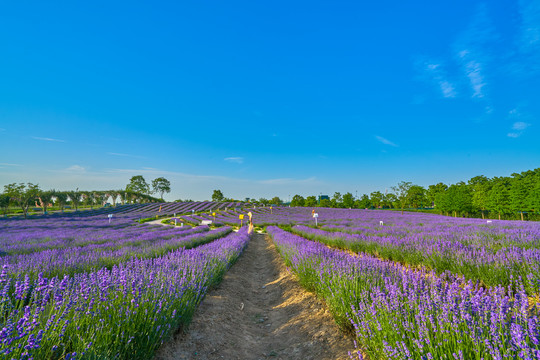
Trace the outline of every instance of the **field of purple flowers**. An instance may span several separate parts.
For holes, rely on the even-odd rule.
[[[58,216],[27,220],[0,220],[0,322],[0,359],[148,359],[161,344],[182,325],[188,323],[194,311],[209,287],[220,280],[224,273],[242,252],[249,239],[246,228],[232,234],[230,226],[211,230],[206,226],[167,227],[137,224],[138,215],[115,214],[110,224],[106,216]]]
[[[271,214],[267,211],[258,212],[259,223],[274,223],[282,227],[268,226],[267,230],[287,263],[298,276],[303,285],[325,299],[337,322],[355,333],[360,352],[374,359],[540,359],[540,335],[538,331],[539,286],[538,258],[540,223],[511,221],[494,221],[490,223],[476,219],[463,219],[416,213],[400,215],[396,212],[335,209],[317,209],[320,228],[315,228],[310,209],[276,208]]]

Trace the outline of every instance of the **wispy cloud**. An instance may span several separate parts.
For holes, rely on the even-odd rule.
[[[383,137],[379,136],[375,136],[376,139],[380,142],[386,145],[392,146],[394,147],[398,147],[400,146],[391,141]]]
[[[516,138],[520,137],[531,124],[527,121],[530,121],[531,117],[527,112],[523,112],[519,107],[513,109],[508,112],[508,119],[513,122],[511,127],[512,131],[507,134],[508,137]]]
[[[10,166],[17,167],[24,166],[20,164],[4,163],[0,163],[0,166]]]
[[[455,85],[449,80],[446,72],[443,68],[443,65],[439,62],[431,61],[427,61],[417,61],[417,65],[420,69],[421,77],[429,82],[437,86],[441,93],[444,98],[453,98],[457,96],[457,91]]]
[[[0,128],[0,132],[6,131],[6,129],[4,128]]]
[[[488,13],[486,5],[482,4],[478,8],[474,16],[466,30],[464,30],[456,40],[454,47],[455,53],[472,91],[472,98],[485,98],[488,85],[485,73],[488,65],[491,61],[490,50],[491,45],[498,37]]]
[[[462,50],[458,56],[462,61],[465,72],[468,79],[473,92],[472,97],[475,98],[483,98],[485,95],[483,89],[486,85],[486,82],[482,73],[482,64],[478,60],[474,58],[469,50]]]
[[[240,164],[244,163],[244,158],[242,157],[228,157],[223,159],[225,160],[223,161],[227,161],[227,162]]]
[[[147,159],[147,157],[135,155],[130,154],[120,153],[108,152],[107,154],[109,155],[123,157],[127,157],[141,159]]]
[[[37,140],[43,141],[56,142],[62,142],[62,143],[66,142],[65,140],[55,139],[53,138],[37,137],[32,136],[31,138]]]
[[[65,171],[78,173],[82,173],[86,171],[87,170],[83,167],[79,165],[73,165],[65,169]]]

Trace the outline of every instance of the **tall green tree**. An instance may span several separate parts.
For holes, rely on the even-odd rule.
[[[525,181],[520,174],[512,174],[516,176],[511,180],[510,192],[510,208],[515,212],[519,212],[520,214],[521,221],[524,221],[524,217],[523,212],[528,210],[528,199],[529,189]]]
[[[294,195],[291,201],[291,203],[290,205],[294,207],[303,207],[305,204],[305,199],[300,195]]]
[[[489,193],[488,206],[488,210],[498,213],[499,220],[501,220],[501,214],[506,214],[511,212],[511,202],[509,189],[507,183],[503,181],[497,181],[492,188]]]
[[[401,181],[401,182],[396,185],[397,186],[392,187],[398,199],[399,203],[401,207],[401,213],[403,216],[404,209],[406,205],[408,202],[409,190],[413,183],[409,182]]]
[[[213,190],[212,199],[212,201],[218,202],[222,202],[224,200],[224,196],[221,190]],[[259,202],[263,203],[261,200],[263,199],[260,199]],[[264,200],[266,200],[265,198]]]
[[[354,206],[354,196],[349,192],[348,192],[344,194],[342,198],[342,203],[344,208],[353,208]]]
[[[367,209],[371,207],[371,201],[368,195],[367,194],[363,194],[359,200],[357,200],[357,206],[355,207],[362,209]]]
[[[340,192],[335,192],[331,200],[331,207],[334,208],[338,208],[342,207],[342,203],[343,201],[342,196]]]
[[[2,210],[4,217],[7,217],[7,213],[11,202],[11,199],[9,195],[5,194],[0,194],[0,207]]]
[[[422,186],[416,185],[411,185],[409,189],[407,194],[409,205],[414,208],[419,208],[424,206],[427,204],[426,191]]]
[[[382,204],[384,196],[380,191],[375,191],[370,194],[371,203],[376,209],[380,207]]]
[[[47,214],[47,207],[51,204],[54,193],[51,191],[43,191],[39,193],[38,198],[40,205],[42,208],[43,214]]]
[[[278,206],[282,204],[284,202],[278,197],[276,196],[272,198],[269,202],[269,204],[273,205],[277,205]]]
[[[316,196],[308,196],[307,198],[306,196],[305,205],[303,206],[309,207],[313,207],[317,206],[317,200]]]
[[[67,202],[68,196],[66,192],[63,192],[59,191],[52,189],[54,190],[51,190],[53,193],[54,198],[56,199],[56,203],[57,203],[62,213],[63,211],[64,213],[64,208]]]
[[[539,176],[532,189],[529,193],[527,198],[527,202],[530,209],[532,209],[535,213],[540,214],[540,176]]]
[[[318,205],[320,207],[324,207],[328,208],[332,207],[332,201],[329,199],[323,198],[325,199],[321,199]]]
[[[448,211],[453,212],[456,218],[458,213],[464,213],[468,215],[472,210],[472,195],[468,186],[463,182],[459,182],[459,183],[451,185],[445,193],[446,197],[446,204]]]
[[[485,212],[488,207],[489,197],[489,193],[493,185],[493,181],[485,176],[481,175],[471,178],[468,183],[472,193],[472,203],[474,208],[480,211],[483,219],[485,218]]]
[[[435,201],[437,194],[442,193],[443,193],[448,189],[447,185],[441,182],[438,183],[434,185],[429,185],[427,190],[426,191],[426,198],[429,204],[434,207],[437,207],[436,201]]]
[[[130,182],[126,187],[126,190],[131,192],[143,194],[149,194],[150,192],[150,187],[142,175],[139,175],[131,177]]]
[[[26,220],[28,212],[29,207],[32,202],[36,201],[40,193],[39,187],[37,184],[27,183],[26,185],[23,183],[13,183],[4,186],[4,193],[9,196],[10,196],[11,200],[20,206]]]
[[[160,195],[160,199],[163,200],[163,194],[166,193],[170,193],[171,190],[170,185],[170,181],[163,177],[159,177],[155,179],[152,182],[153,193],[159,193]]]
[[[80,192],[78,188],[75,189],[77,190],[72,191],[68,191],[67,194],[68,195],[72,205],[74,208],[76,212],[81,202],[82,193]]]

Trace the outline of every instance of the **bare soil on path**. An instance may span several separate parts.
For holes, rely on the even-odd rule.
[[[172,340],[161,347],[156,356],[155,360],[190,359],[212,360],[216,359],[239,360],[256,360],[271,359],[282,360],[297,359],[338,360],[349,359],[348,352],[354,349],[352,336],[344,334],[338,328],[322,301],[303,289],[284,264],[270,239],[261,234],[256,234],[251,240],[247,248],[236,264],[230,269],[219,286],[209,292],[197,310],[188,329],[179,332]]]

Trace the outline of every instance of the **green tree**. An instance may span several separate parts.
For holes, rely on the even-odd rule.
[[[343,206],[343,201],[342,196],[340,192],[335,192],[331,200],[331,207],[334,208],[339,208]]]
[[[301,207],[305,206],[305,199],[300,195],[294,195],[291,201],[291,204],[289,204],[293,207],[297,207],[299,206]]]
[[[372,207],[378,208],[382,205],[384,196],[380,191],[375,191],[370,194],[371,204],[374,206]]]
[[[354,206],[354,196],[349,192],[348,192],[344,194],[342,198],[343,207],[346,208],[353,208]]]
[[[277,205],[278,206],[282,204],[283,203],[281,199],[280,198],[276,196],[277,197],[273,197],[269,202],[269,204],[273,205]]]
[[[512,174],[516,176],[511,180],[510,195],[510,208],[514,211],[520,213],[521,221],[525,221],[524,220],[523,212],[528,210],[528,197],[529,189],[523,178],[518,174]]]
[[[224,200],[224,196],[221,190],[213,190],[212,199],[212,201],[219,202],[223,201]]]
[[[309,207],[313,207],[317,206],[317,200],[316,196],[308,196],[306,198],[304,206]]]
[[[51,191],[44,191],[39,193],[38,199],[42,208],[43,214],[47,214],[47,207],[51,204],[54,193]]]
[[[399,205],[398,199],[396,195],[392,193],[389,193],[385,195],[384,200],[387,205],[388,203],[388,207],[393,208],[397,208]]]
[[[453,212],[456,218],[458,213],[465,213],[468,215],[472,210],[472,195],[468,186],[463,182],[459,182],[459,183],[451,185],[445,193],[446,197],[446,201],[447,211]]]
[[[413,183],[409,182],[401,181],[401,182],[397,184],[397,186],[392,187],[398,199],[399,203],[401,207],[401,214],[403,215],[404,208],[408,202],[408,200],[409,190]]]
[[[357,200],[357,208],[363,209],[367,209],[371,207],[372,206],[371,201],[368,195],[367,194],[363,194],[359,200]]]
[[[319,205],[317,206],[322,207],[328,207],[326,208],[332,207],[332,201],[329,199],[323,198],[325,199],[321,199]]]
[[[488,206],[489,196],[489,192],[493,184],[491,180],[484,175],[480,175],[472,178],[468,181],[469,186],[472,192],[472,202],[473,208],[480,210],[483,220],[485,217],[485,211]]]
[[[0,194],[0,207],[2,210],[4,217],[7,217],[7,214],[11,200],[10,196],[6,194]]]
[[[12,201],[13,201],[19,205],[23,211],[24,216],[26,220],[29,207],[32,202],[36,200],[39,195],[40,191],[38,184],[27,183],[26,185],[23,183],[13,183],[4,186],[4,193],[10,197]]]
[[[62,213],[63,211],[64,213],[64,208],[67,202],[68,196],[66,192],[63,192],[57,191],[53,189],[54,190],[51,190],[53,193],[54,198],[56,198],[56,202],[58,205]]]
[[[131,177],[130,182],[126,187],[126,190],[131,192],[143,194],[149,194],[150,192],[150,187],[142,175],[139,175]]]
[[[437,184],[433,185],[429,185],[427,190],[426,191],[426,198],[428,202],[432,207],[436,207],[436,203],[435,199],[438,193],[443,193],[448,189],[447,185],[441,182]]]
[[[264,198],[259,198],[259,203],[265,206],[269,205],[270,203],[270,201],[268,199]]]
[[[76,190],[72,191],[68,191],[67,194],[76,212],[78,209],[79,205],[81,202],[81,197],[82,193],[80,192],[78,188]]]
[[[510,194],[507,183],[503,181],[497,181],[490,191],[489,193],[488,208],[491,211],[497,212],[499,220],[501,220],[501,214],[506,214],[511,211]]]
[[[159,177],[155,179],[152,182],[153,193],[159,193],[160,195],[160,199],[163,200],[163,194],[166,193],[170,193],[171,190],[170,185],[170,181],[163,177]]]
[[[410,206],[414,208],[417,208],[425,206],[427,204],[426,191],[422,186],[416,185],[411,185],[408,191],[407,198],[408,196]]]
[[[535,181],[531,183],[533,185],[528,195],[527,200],[528,207],[533,210],[537,213],[540,213],[540,175],[537,175]]]

